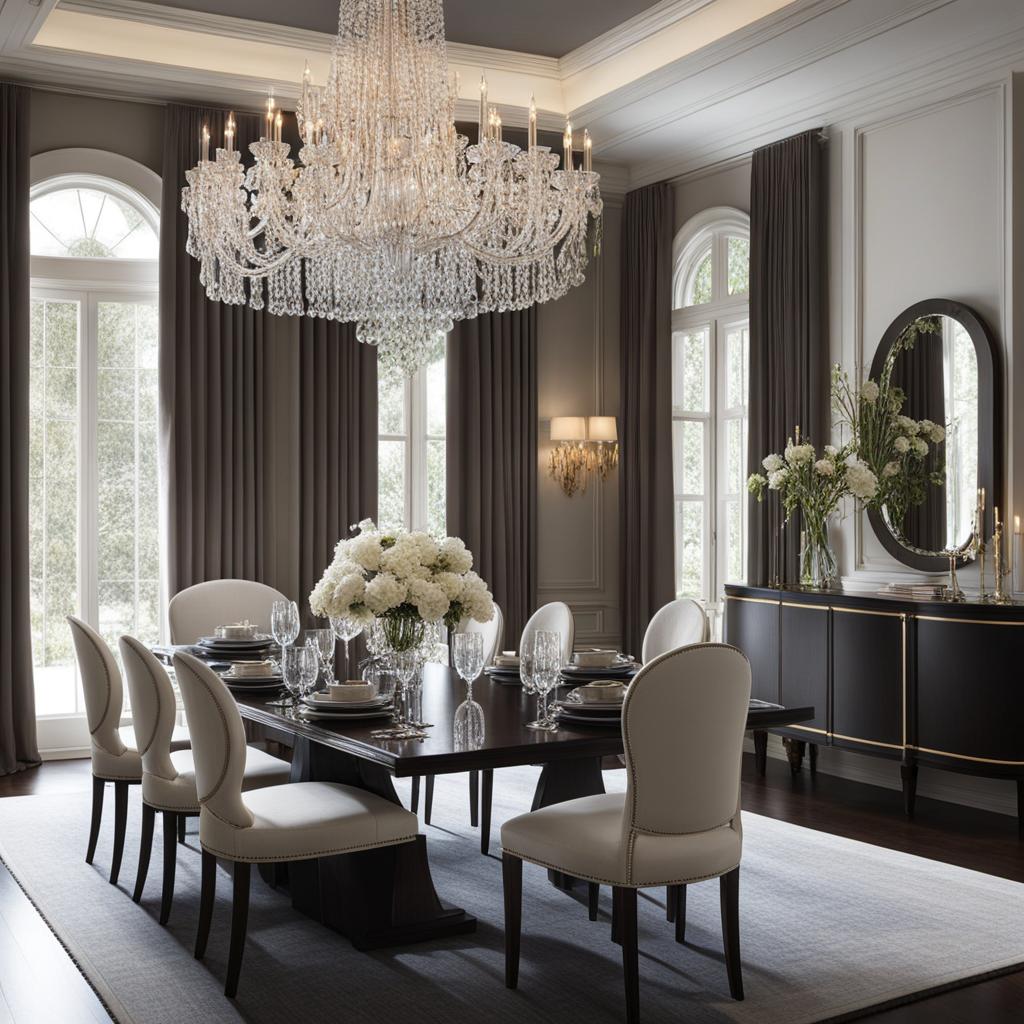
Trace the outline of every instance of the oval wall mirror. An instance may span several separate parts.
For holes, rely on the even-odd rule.
[[[986,324],[973,309],[949,299],[932,299],[914,304],[898,316],[885,332],[872,361],[870,376],[877,380],[897,339],[912,331],[917,336],[912,348],[897,353],[892,366],[892,381],[907,394],[902,413],[915,420],[929,420],[946,428],[944,442],[938,447],[933,480],[927,485],[923,501],[909,503],[905,508],[869,510],[871,526],[887,551],[904,564],[921,571],[938,572],[948,570],[948,558],[941,552],[966,546],[973,537],[978,488],[986,488],[985,537],[990,536],[994,526],[993,509],[1002,503],[1001,390],[999,350]]]

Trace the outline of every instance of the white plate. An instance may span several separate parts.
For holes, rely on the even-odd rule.
[[[589,714],[594,712],[604,715],[621,715],[623,705],[622,702],[588,703],[566,700],[554,702],[555,706],[573,713],[582,713]]]
[[[622,675],[630,672],[639,667],[632,661],[622,661],[611,666],[601,667],[585,667],[572,664],[568,664],[562,667],[561,671],[566,674],[579,675],[599,676],[603,674]]]
[[[345,709],[366,710],[374,709],[391,703],[391,698],[379,696],[363,701],[337,701],[320,695],[316,694],[308,697],[303,697],[302,702],[308,706],[333,710]]]
[[[361,720],[381,718],[386,717],[390,718],[392,714],[392,708],[389,706],[382,709],[361,711],[353,713],[338,714],[331,712],[317,710],[307,707],[301,709],[304,716],[311,719],[336,720],[342,719],[351,720]]]
[[[226,640],[209,637],[202,637],[198,642],[198,646],[208,649],[231,650],[249,650],[265,648],[274,644],[272,638],[263,637],[246,640]]]
[[[568,723],[595,724],[607,726],[621,724],[621,715],[603,715],[583,714],[579,713],[574,710],[568,710],[561,708],[558,716],[560,721],[564,721]]]

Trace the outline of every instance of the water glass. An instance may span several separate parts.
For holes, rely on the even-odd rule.
[[[322,682],[327,685],[334,681],[334,662],[336,639],[333,628],[319,628],[306,631],[306,637],[307,645],[313,646],[316,652],[319,668],[317,679],[318,685]]]
[[[275,640],[281,648],[282,660],[282,669],[285,649],[292,644],[298,636],[300,629],[300,621],[298,607],[294,601],[282,600],[273,601],[271,612],[271,630]]]
[[[538,697],[538,719],[528,724],[528,728],[544,731],[556,731],[557,723],[552,719],[548,704],[549,694],[558,684],[561,666],[561,635],[556,631],[538,630],[534,637],[534,669],[533,674],[534,684]]]
[[[456,633],[453,637],[453,652],[456,671],[467,684],[467,701],[472,701],[472,689],[473,683],[482,671],[484,659],[482,634],[475,632]]]
[[[319,646],[316,641],[307,640],[305,646],[297,649],[305,652],[305,657],[299,659],[299,669],[301,685],[301,696],[306,697],[315,692],[318,686],[321,666],[321,658]]]
[[[330,618],[331,627],[337,639],[343,641],[345,653],[345,679],[351,678],[350,671],[351,666],[349,645],[350,641],[362,633],[364,625],[352,618],[343,616]]]
[[[520,677],[524,692],[528,695],[536,695],[537,691],[536,686],[535,672],[534,635],[531,634],[524,642],[524,646],[520,653]]]
[[[304,666],[311,657],[311,652],[307,647],[290,645],[283,649],[282,656],[282,677],[286,688],[291,697],[290,705],[295,707],[303,691],[303,678]]]

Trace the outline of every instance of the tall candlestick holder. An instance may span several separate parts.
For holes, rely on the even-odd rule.
[[[966,550],[962,548],[956,549],[946,549],[943,553],[947,556],[949,563],[950,582],[946,590],[945,599],[952,602],[963,602],[967,599],[959,584],[956,565],[958,559],[966,561],[968,556]]]
[[[993,601],[998,604],[1004,604],[1011,603],[1011,597],[1005,593],[1003,586],[1004,580],[1009,573],[1003,566],[1002,552],[1003,540],[1003,525],[999,518],[997,507],[995,513],[995,531],[993,537],[994,559],[994,590]]]

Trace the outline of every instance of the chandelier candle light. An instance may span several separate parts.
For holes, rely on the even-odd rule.
[[[573,168],[573,126],[566,124],[562,159],[537,142],[537,109],[531,99],[526,150],[504,141],[501,115],[488,101],[486,78],[481,79],[478,142],[473,145],[454,128],[459,79],[450,80],[441,0],[342,0],[326,85],[315,86],[307,64],[295,113],[301,141],[297,162],[282,139],[283,116],[272,96],[268,102],[264,137],[248,147],[255,162],[247,168],[235,147],[236,123],[229,115],[222,148],[209,160],[209,132],[203,128],[198,166],[187,172],[181,207],[190,221],[186,250],[201,262],[200,279],[211,299],[285,315],[304,315],[357,323],[358,340],[378,346],[382,361],[409,374],[425,363],[453,322],[485,312],[515,310],[558,298],[584,281],[589,223],[602,209],[589,132],[584,131],[582,169]]]

